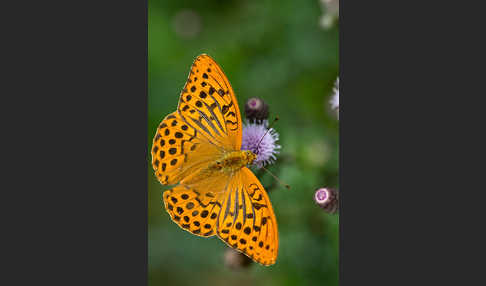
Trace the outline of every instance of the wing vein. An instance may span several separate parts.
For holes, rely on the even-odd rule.
[[[203,102],[204,104],[210,112],[215,122],[216,120],[217,125],[219,126],[220,130],[226,134],[227,134],[226,130],[224,129],[223,128],[219,120],[213,111],[210,107],[206,102]],[[219,133],[218,131],[218,135],[222,136]],[[217,132],[216,128],[215,131]]]
[[[239,209],[238,207],[239,203],[238,205],[239,199],[239,190],[237,186],[235,186],[235,191],[236,189],[235,196],[235,202],[234,209],[235,207],[233,222],[233,226],[238,216]]]
[[[225,78],[224,73],[220,70],[219,66],[217,70],[216,70],[219,76],[223,79],[223,84],[224,82],[227,91],[229,92],[229,89],[227,85],[226,86],[226,81],[228,80],[224,80]],[[221,88],[222,87],[216,79],[215,80],[218,84],[218,86],[219,84]],[[214,80],[214,77],[213,78]]]
[[[242,187],[242,201],[243,209],[242,207],[243,213],[243,220],[242,224],[244,225],[246,220],[246,198],[245,194],[244,187]]]
[[[219,132],[208,117],[207,116],[205,113],[199,110],[197,110],[198,112],[201,116],[201,118],[204,118],[205,120],[211,128],[212,129],[220,136],[222,135]]]

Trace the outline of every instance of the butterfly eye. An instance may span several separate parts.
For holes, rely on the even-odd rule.
[[[216,166],[215,166],[217,170],[222,170],[223,166],[222,168],[222,163],[220,161],[216,161]]]

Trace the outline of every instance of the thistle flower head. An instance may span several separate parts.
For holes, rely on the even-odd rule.
[[[264,120],[262,124],[246,122],[247,123],[243,126],[243,130],[242,143],[241,150],[249,150],[256,154],[257,158],[254,162],[255,165],[261,168],[261,167],[266,165],[271,164],[276,160],[276,154],[280,154],[278,150],[282,147],[277,144],[279,137],[278,133],[272,128],[268,129],[268,121]]]

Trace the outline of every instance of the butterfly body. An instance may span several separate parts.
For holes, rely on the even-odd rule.
[[[256,155],[251,151],[243,151],[237,150],[239,151],[234,151],[226,153],[221,160],[217,160],[214,167],[221,169],[222,172],[228,173],[232,173],[238,171],[245,166],[250,165],[256,159]]]
[[[244,167],[252,164],[255,159],[256,159],[256,155],[251,151],[243,151],[240,150],[236,151],[230,151],[223,153],[220,159],[216,159],[214,163],[209,163],[207,167],[201,169],[190,175],[180,182],[189,185],[194,184],[203,180],[209,177],[212,177],[220,175],[229,176],[233,176],[240,170]]]
[[[176,185],[163,193],[164,205],[172,220],[183,229],[197,236],[208,237],[216,235],[229,246],[243,253],[262,265],[271,265],[275,263],[278,252],[278,235],[276,218],[268,195],[259,181],[248,167],[258,157],[253,152],[241,150],[242,134],[242,123],[237,101],[232,88],[219,65],[207,55],[203,54],[196,58],[191,68],[188,79],[181,93],[177,110],[166,116],[159,126],[155,135],[151,152],[153,168],[158,179],[163,185]]]

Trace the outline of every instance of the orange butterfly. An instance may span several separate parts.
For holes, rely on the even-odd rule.
[[[233,89],[219,65],[205,53],[196,58],[191,68],[188,79],[181,93],[177,110],[165,117],[159,126],[153,141],[152,153],[152,164],[158,179],[163,185],[176,185],[163,193],[164,204],[173,221],[182,228],[196,235],[206,237],[216,235],[228,245],[243,253],[262,265],[271,265],[275,263],[278,252],[278,234],[276,218],[269,198],[261,183],[246,166],[252,163],[257,157],[253,152],[241,150],[242,134],[242,121],[237,101]]]

